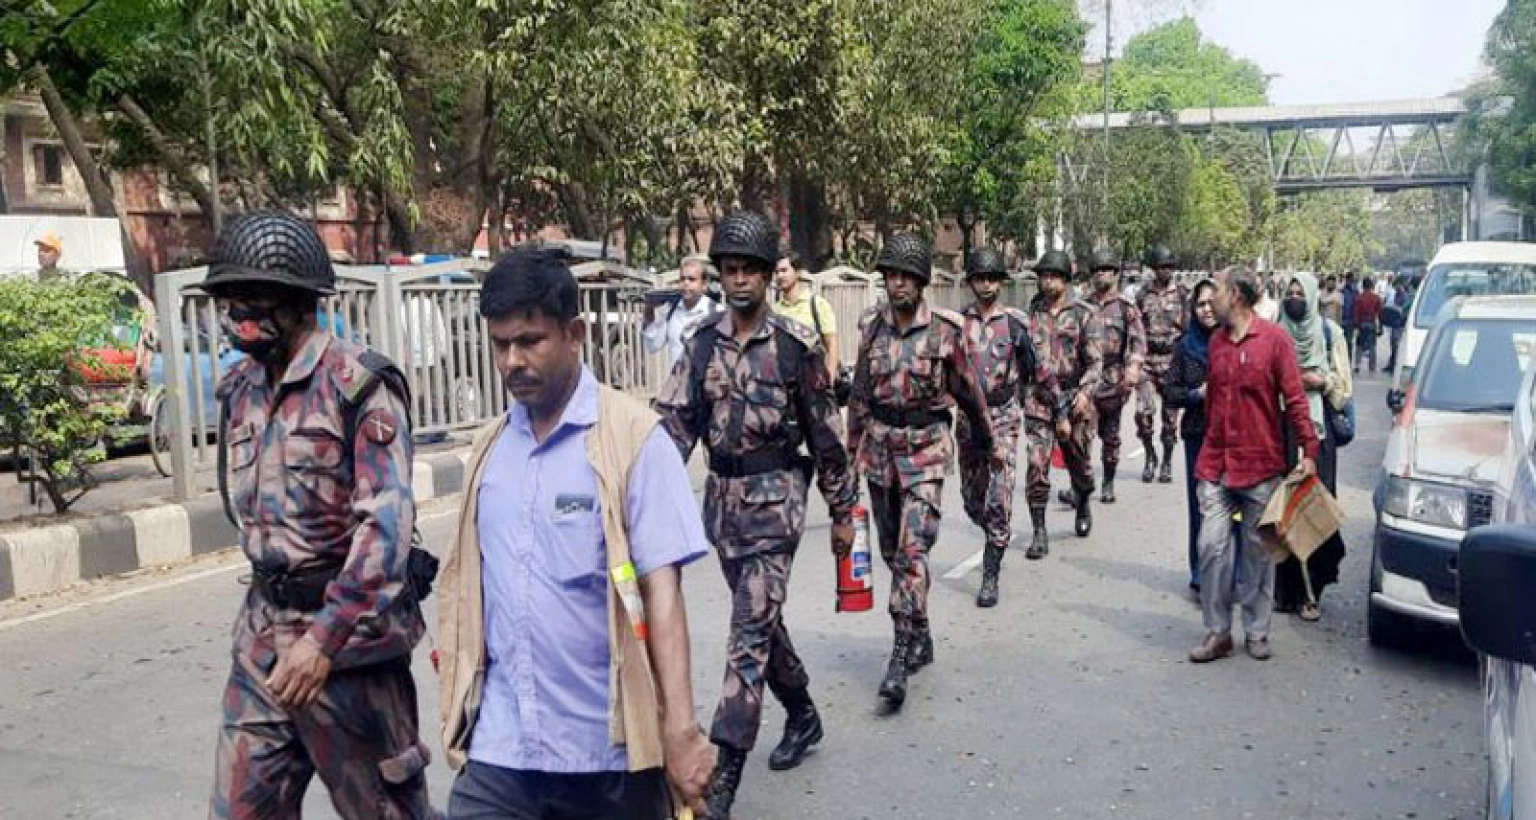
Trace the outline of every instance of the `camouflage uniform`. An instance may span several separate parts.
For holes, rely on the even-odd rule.
[[[1027,316],[1017,308],[1003,307],[986,320],[974,304],[962,311],[971,363],[986,398],[994,439],[991,459],[988,452],[973,446],[970,422],[962,416],[956,424],[962,495],[965,511],[971,521],[986,532],[986,544],[1003,551],[1011,540],[1012,504],[1016,479],[1018,447],[1023,418],[1021,395],[1025,386],[1036,380],[1036,362],[1029,336]],[[1000,470],[994,470],[994,458],[1002,462]]]
[[[1094,307],[1086,302],[1071,296],[1069,291],[1064,307],[1054,308],[1041,294],[1032,301],[1029,315],[1032,340],[1050,380],[1031,386],[1025,401],[1026,433],[1029,444],[1029,465],[1026,482],[1026,497],[1032,508],[1044,506],[1049,499],[1051,454],[1057,443],[1055,425],[1060,418],[1068,418],[1073,429],[1067,441],[1060,442],[1074,491],[1091,494],[1095,484],[1090,455],[1096,419],[1092,403],[1083,415],[1073,416],[1072,404],[1077,396],[1094,397],[1102,380],[1103,330]]]
[[[298,817],[305,788],[316,771],[328,787],[338,813],[345,818],[432,818],[423,772],[430,754],[418,737],[416,697],[409,656],[425,630],[419,607],[405,587],[415,512],[410,480],[412,451],[404,391],[390,386],[388,363],[359,346],[316,329],[292,358],[279,385],[269,384],[266,368],[250,357],[235,367],[218,388],[226,419],[228,483],[233,513],[243,526],[241,545],[258,578],[247,594],[233,630],[233,667],[223,699],[223,725],[216,753],[216,783],[210,818]],[[300,640],[314,641],[333,663],[319,701],[300,711],[279,706],[265,683],[277,660]],[[318,610],[279,606],[262,589],[330,576]]]
[[[1098,416],[1098,433],[1101,440],[1101,457],[1106,482],[1112,481],[1118,464],[1121,444],[1120,432],[1123,408],[1136,385],[1126,383],[1126,371],[1144,365],[1146,341],[1141,314],[1134,304],[1114,290],[1107,300],[1094,302],[1102,332],[1102,378],[1094,392],[1095,409]]]
[[[890,306],[875,307],[860,319],[861,338],[855,387],[849,409],[849,449],[870,486],[871,506],[882,556],[893,575],[889,609],[899,632],[909,628],[919,634],[927,634],[927,597],[930,581],[927,556],[938,535],[943,477],[952,457],[948,426],[949,407],[956,404],[970,422],[969,441],[990,455],[995,441],[982,389],[967,357],[963,319],[957,314],[919,302],[912,325],[904,333],[897,330]]]
[[[655,406],[686,460],[698,442],[703,441],[711,463],[703,500],[706,533],[720,552],[722,568],[733,597],[728,656],[723,689],[710,734],[713,742],[742,752],[754,748],[761,718],[764,684],[787,706],[807,701],[808,676],[782,621],[793,557],[805,527],[808,489],[812,466],[835,523],[848,523],[859,496],[841,439],[842,425],[820,342],[813,330],[771,313],[744,344],[736,341],[734,315],[727,313],[693,332]],[[802,440],[809,445],[810,460],[798,453]]]
[[[1182,285],[1171,281],[1166,288],[1160,288],[1154,278],[1144,285],[1137,299],[1146,332],[1147,352],[1142,383],[1138,385],[1136,423],[1138,436],[1146,450],[1149,460],[1156,460],[1156,453],[1153,447],[1154,417],[1172,362],[1174,349],[1185,328],[1188,306],[1188,293]],[[1164,449],[1165,471],[1178,435],[1178,409],[1165,401],[1161,404],[1161,439]]]

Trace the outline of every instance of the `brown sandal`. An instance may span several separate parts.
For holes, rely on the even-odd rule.
[[[1300,617],[1303,621],[1310,622],[1316,622],[1320,620],[1321,616],[1321,611],[1318,603],[1308,602],[1301,607],[1300,612]]]

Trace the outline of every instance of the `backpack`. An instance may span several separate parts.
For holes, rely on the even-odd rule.
[[[716,340],[720,334],[716,323],[705,323],[692,337],[693,346],[690,352],[689,385],[689,406],[696,409],[704,408],[704,382],[708,365],[713,353]],[[798,340],[790,336],[793,344],[784,344],[781,338],[775,338],[778,371],[785,382],[790,406],[795,408],[797,417],[805,411],[802,402],[800,367],[803,357],[796,355],[803,346]],[[708,431],[709,413],[700,411],[690,421],[690,431],[697,440],[704,441]],[[798,449],[800,441],[800,430],[791,430],[789,450]],[[774,334],[789,335],[785,330],[774,326]],[[801,426],[806,422],[799,419]],[[796,424],[793,418],[789,424]]]

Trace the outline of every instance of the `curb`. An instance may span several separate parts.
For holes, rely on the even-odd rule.
[[[170,564],[238,545],[238,533],[226,518],[218,494],[207,494],[191,500],[119,513],[104,514],[65,523],[11,531],[0,531],[0,601],[56,591],[80,582]],[[417,503],[463,491],[469,447],[460,450],[420,457],[413,462],[412,486]]]

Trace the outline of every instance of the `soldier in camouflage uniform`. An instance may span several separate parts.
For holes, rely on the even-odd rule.
[[[1114,484],[1120,455],[1123,408],[1140,381],[1146,346],[1146,341],[1140,312],[1131,301],[1121,295],[1119,287],[1120,266],[1117,255],[1100,252],[1093,255],[1090,303],[1096,307],[1103,334],[1102,355],[1102,378],[1094,394],[1101,448],[1101,464],[1103,472],[1100,501],[1109,505],[1116,502]]]
[[[770,769],[795,768],[824,732],[809,694],[806,669],[791,644],[783,618],[792,561],[804,531],[808,488],[813,470],[832,517],[834,554],[845,554],[852,544],[852,511],[859,494],[842,441],[842,423],[820,341],[814,331],[776,314],[767,306],[766,294],[778,256],[778,238],[769,220],[754,212],[739,212],[726,217],[715,230],[710,249],[711,260],[719,271],[728,312],[693,329],[655,406],[686,460],[699,441],[707,450],[710,471],[705,488],[704,517],[707,536],[721,553],[721,563],[733,600],[726,674],[710,737],[720,748],[719,763],[707,798],[710,820],[728,818],[748,752],[754,747],[761,718],[764,684],[783,704],[788,715],[782,740],[769,757]],[[798,454],[802,442],[809,444],[810,460]]]
[[[411,487],[412,449],[403,376],[382,356],[317,327],[317,299],[335,292],[333,269],[320,238],[308,224],[286,213],[253,213],[231,221],[216,242],[204,287],[219,300],[225,334],[246,356],[221,383],[221,482],[252,568],[251,586],[233,629],[233,665],[225,692],[210,818],[298,818],[309,779],[318,772],[338,813],[349,820],[433,817],[423,773],[430,754],[418,736],[417,700],[409,659],[424,630],[416,588],[409,584],[415,511]]]
[[[957,422],[962,497],[968,517],[986,533],[982,580],[976,601],[979,607],[994,607],[998,599],[998,581],[1003,555],[1011,540],[1011,512],[1016,479],[1019,438],[1023,420],[1022,394],[1025,387],[1036,381],[1036,360],[1028,329],[1028,317],[1019,309],[998,305],[998,296],[1008,275],[1002,254],[992,247],[983,247],[973,252],[966,266],[966,277],[976,301],[962,311],[971,362],[986,397],[994,438],[993,457],[972,445],[971,425],[962,417]],[[993,470],[995,460],[1001,460],[1002,470]]]
[[[931,279],[931,253],[925,241],[914,234],[897,233],[883,247],[875,267],[884,277],[888,304],[872,308],[860,320],[861,340],[849,413],[849,450],[869,484],[872,511],[883,559],[893,574],[889,608],[894,628],[893,649],[879,695],[893,711],[905,702],[908,675],[934,660],[927,605],[930,580],[927,556],[938,535],[943,477],[953,455],[949,435],[950,405],[957,405],[970,423],[969,443],[980,452],[994,454],[994,438],[983,392],[966,355],[963,320],[958,314],[927,305],[921,293]],[[1002,466],[993,454],[993,469]]]
[[[1061,251],[1050,251],[1035,266],[1040,289],[1029,310],[1031,337],[1047,378],[1029,388],[1025,401],[1026,433],[1030,447],[1026,494],[1035,534],[1025,557],[1039,560],[1050,552],[1044,514],[1050,493],[1050,461],[1053,448],[1059,443],[1070,474],[1076,511],[1075,532],[1082,537],[1092,532],[1090,497],[1095,487],[1090,450],[1096,421],[1092,399],[1102,379],[1102,331],[1095,308],[1074,296],[1069,284],[1071,260]]]
[[[1138,295],[1138,307],[1142,314],[1147,338],[1147,353],[1143,382],[1139,385],[1136,418],[1137,432],[1147,455],[1142,480],[1149,483],[1156,477],[1161,483],[1172,483],[1171,473],[1178,433],[1179,409],[1163,400],[1161,406],[1161,441],[1164,449],[1160,461],[1153,441],[1154,419],[1172,362],[1174,349],[1184,331],[1187,318],[1188,292],[1171,278],[1176,263],[1173,254],[1166,246],[1157,245],[1148,253],[1147,264],[1154,269],[1154,278],[1145,284]]]

